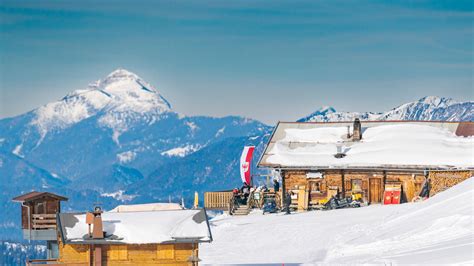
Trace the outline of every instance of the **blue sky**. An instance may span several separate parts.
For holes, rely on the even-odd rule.
[[[241,115],[258,119],[271,124],[279,120],[296,120],[323,105],[330,105],[341,111],[382,111],[427,95],[447,96],[460,100],[473,100],[473,1],[333,1],[113,1],[90,2],[4,1],[0,3],[1,32],[0,53],[0,118],[16,115],[62,97],[70,91],[86,87],[88,83],[103,77],[116,68],[122,67],[134,72],[158,88],[176,111],[189,115]]]

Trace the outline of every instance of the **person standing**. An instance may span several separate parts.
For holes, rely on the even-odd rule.
[[[290,191],[285,194],[284,204],[285,202],[285,208],[286,214],[291,214],[290,207],[292,201],[291,196],[292,198],[293,193],[294,192]]]
[[[247,201],[250,194],[250,185],[245,182],[244,181],[242,188],[241,186],[241,191],[242,197],[243,195],[242,202],[243,204],[247,204]]]
[[[280,185],[277,179],[274,179],[273,181],[274,191],[275,193],[279,192]]]

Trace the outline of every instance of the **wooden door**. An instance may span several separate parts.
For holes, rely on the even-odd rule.
[[[381,202],[382,194],[381,183],[381,179],[377,178],[370,178],[369,181],[369,201],[372,203],[379,203]]]

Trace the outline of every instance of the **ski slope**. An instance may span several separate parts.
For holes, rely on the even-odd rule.
[[[473,222],[474,178],[470,179],[423,202],[398,205],[376,205],[355,209],[345,209],[330,211],[315,211],[288,215],[278,214],[263,215],[259,212],[254,212],[247,216],[234,217],[225,215],[218,216],[210,221],[214,241],[209,244],[201,244],[200,255],[203,264],[299,263],[344,264],[350,263],[401,264],[442,264],[465,263],[471,265],[474,261],[474,226]]]

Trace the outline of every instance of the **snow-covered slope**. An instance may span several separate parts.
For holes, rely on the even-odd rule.
[[[218,216],[210,221],[214,241],[210,244],[201,244],[200,255],[203,264],[216,263],[220,264],[237,263],[321,263],[326,265],[351,264],[447,264],[466,263],[471,265],[474,261],[474,211],[474,179],[470,178],[454,187],[443,192],[424,202],[385,206],[375,205],[354,209],[345,209],[329,211],[317,211],[287,215],[277,214],[263,215],[257,212],[252,213],[248,216]]]
[[[464,102],[458,102],[450,98],[446,98],[434,96],[427,96],[416,101],[404,104],[389,111],[383,113],[365,112],[338,112],[332,107],[323,107],[311,114],[297,121],[300,122],[322,122],[351,121],[355,118],[359,118],[362,120],[420,120],[443,121],[474,121],[474,102],[470,101]]]

